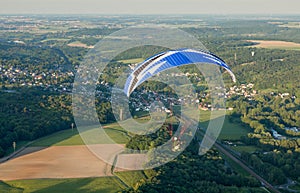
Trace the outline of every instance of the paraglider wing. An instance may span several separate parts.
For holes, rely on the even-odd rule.
[[[231,76],[233,81],[236,82],[236,79],[234,75],[227,64],[223,60],[217,56],[211,53],[203,51],[190,49],[182,49],[178,50],[173,50],[158,54],[149,58],[143,62],[138,65],[133,71],[127,79],[124,89],[125,94],[129,97],[129,96],[134,90],[137,87],[152,76],[156,75],[156,74],[165,70],[179,66],[190,64],[199,63],[206,63],[218,65],[224,68],[228,71]]]

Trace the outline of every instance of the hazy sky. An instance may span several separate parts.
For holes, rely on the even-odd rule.
[[[23,14],[27,13],[46,14],[127,14],[269,14],[300,14],[300,0],[0,0],[0,14]]]

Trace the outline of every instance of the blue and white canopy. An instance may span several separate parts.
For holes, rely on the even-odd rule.
[[[209,52],[197,50],[189,49],[180,49],[178,50],[173,50],[157,54],[147,59],[138,65],[133,71],[127,79],[124,90],[125,94],[129,97],[129,96],[134,90],[137,87],[145,81],[156,74],[165,70],[179,66],[198,63],[206,63],[218,65],[224,68],[228,71],[231,76],[233,81],[236,82],[235,76],[232,72],[229,67],[222,59],[215,55]]]

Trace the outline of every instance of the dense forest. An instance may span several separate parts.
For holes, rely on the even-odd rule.
[[[149,192],[153,193],[164,192],[189,192],[193,193],[204,192],[218,193],[223,192],[233,193],[248,192],[264,192],[264,190],[260,189],[260,182],[252,177],[237,173],[221,156],[215,149],[210,150],[205,156],[199,156],[198,153],[199,145],[197,141],[193,140],[186,150],[174,160],[160,167],[153,169],[153,171],[146,170],[145,173],[150,173],[148,180],[139,182],[136,189],[129,189],[122,192]],[[141,139],[133,139],[127,143],[128,147],[140,149],[140,143]],[[158,133],[157,139],[167,138],[167,133],[164,137]]]
[[[54,94],[37,89],[21,89],[17,90],[1,90],[0,109],[0,138],[1,136],[0,145],[0,157],[4,156],[7,151],[12,148],[13,142],[30,141],[70,127],[73,120],[71,113],[70,97],[67,95],[62,95],[58,93]]]

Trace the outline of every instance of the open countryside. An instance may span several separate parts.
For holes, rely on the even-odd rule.
[[[251,17],[198,15],[164,16],[149,15],[145,16],[119,15],[77,15],[0,15],[0,22],[0,193],[14,192],[21,193],[50,193],[54,192],[75,193],[157,193],[161,192],[170,193],[236,193],[299,192],[300,182],[300,68],[299,48],[300,50],[299,16],[263,16]],[[134,90],[128,99],[129,112],[124,112],[122,108],[115,112],[112,106],[112,97],[122,100],[111,93],[118,78],[123,76],[125,72],[131,72],[139,63],[156,54],[170,50],[164,47],[148,45],[131,48],[112,58],[103,73],[99,73],[95,92],[89,94],[95,97],[95,107],[96,115],[106,134],[96,135],[99,128],[94,122],[83,129],[80,136],[73,114],[74,110],[72,105],[74,81],[79,72],[89,78],[89,70],[79,70],[87,53],[93,52],[96,44],[109,34],[132,25],[144,25],[146,24],[168,27],[177,27],[201,41],[208,50],[225,61],[237,78],[235,83],[228,74],[221,69],[225,85],[213,87],[216,92],[212,93],[207,81],[199,70],[193,64],[180,66],[177,73],[167,71],[158,75],[171,81],[170,85],[149,79]],[[127,170],[118,166],[140,167],[134,162],[139,159],[151,161],[157,161],[151,152],[153,148],[160,146],[170,141],[168,152],[181,152],[175,159],[157,168],[138,170]],[[199,148],[209,124],[213,121],[222,119],[220,111],[225,114],[221,131],[214,146],[202,155],[199,155]],[[151,110],[154,119],[162,113],[166,121],[160,121],[160,127],[150,127],[146,135],[143,125],[149,123]],[[193,136],[189,129],[191,122],[197,126],[197,132],[185,149],[185,138]],[[113,36],[107,39],[115,42],[134,40],[127,34],[119,37]],[[109,165],[90,150],[95,150],[113,163]],[[226,101],[224,105],[217,100],[212,101],[213,93]],[[127,119],[131,116],[138,122],[134,128]],[[83,112],[81,118],[88,123],[92,120]],[[150,151],[149,156],[134,153],[142,150]],[[173,88],[187,89],[180,96]],[[181,117],[181,105],[185,107],[184,116]],[[90,82],[87,78],[83,84],[90,87]],[[81,136],[89,136],[88,142],[83,140]],[[114,48],[105,51],[114,54]],[[191,94],[190,88],[195,91],[195,95]],[[186,79],[191,82],[187,88]],[[157,156],[163,161],[165,156]],[[188,122],[185,115],[191,118]],[[92,71],[99,72],[99,68]],[[211,141],[209,134],[207,139]]]
[[[128,187],[135,187],[140,180],[150,178],[141,171],[129,171],[121,172],[117,167],[112,171],[112,166],[106,163],[97,157],[84,146],[82,140],[77,132],[70,130],[65,130],[40,139],[36,141],[22,151],[14,158],[0,165],[1,172],[0,179],[8,182],[7,186],[9,190],[14,190],[23,189],[25,193],[35,187],[37,183],[40,184],[38,191],[46,191],[59,189],[63,188],[65,192],[78,191],[76,185],[72,188],[60,186],[59,183],[68,183],[72,184],[72,180],[67,180],[70,178],[84,178],[81,180],[76,180],[80,183],[88,180],[92,183],[98,183],[102,184],[102,181],[110,181],[109,185],[116,184],[111,187],[103,186],[97,187],[96,190],[106,192],[106,189],[110,189],[107,192],[113,192],[119,189],[124,182]],[[228,118],[225,118],[225,122],[220,137],[222,139],[238,139],[242,136],[246,136],[248,132],[241,125],[229,123]],[[117,124],[113,123],[104,126],[107,134],[113,139],[122,143],[124,139],[123,129]],[[195,114],[199,113],[201,116],[201,125],[205,126],[210,119],[211,111],[202,111],[194,112],[190,111],[190,113]],[[113,147],[108,144],[99,144],[97,148],[111,152]],[[92,191],[93,188],[88,186],[86,192]],[[23,171],[19,176],[17,171]],[[47,186],[51,184],[48,190]],[[54,179],[52,180],[45,180],[47,179]],[[145,118],[141,118],[143,121]]]

